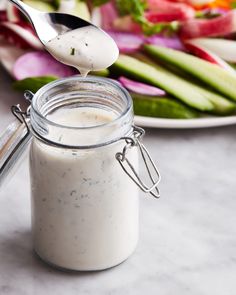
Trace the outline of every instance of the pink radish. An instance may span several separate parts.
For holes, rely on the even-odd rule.
[[[7,4],[7,8],[6,13],[7,11],[7,17],[8,21],[13,22],[19,22],[21,19],[20,15],[20,11],[16,8],[16,6],[11,3],[8,2]]]
[[[236,41],[223,39],[209,38],[199,38],[195,39],[189,40],[190,43],[200,47],[202,47],[214,53],[226,61],[236,63]]]
[[[44,47],[43,46],[39,40],[34,34],[29,26],[27,26],[23,23],[22,23],[1,22],[0,25],[0,36],[2,35],[7,41],[21,48],[28,48],[41,49]]]
[[[148,9],[149,7],[150,12],[163,13],[169,15],[174,15],[180,19],[183,20],[190,19],[194,18],[195,14],[195,10],[189,5],[185,3],[179,3],[173,2],[166,0],[148,0],[147,3]]]
[[[0,22],[8,21],[7,20],[7,14],[5,10],[0,10]]]
[[[204,9],[203,9],[199,11],[202,16],[206,18],[215,17],[227,14],[229,10],[221,8],[206,8]]]
[[[30,52],[25,54],[18,58],[14,65],[13,69],[13,73],[16,79],[19,80],[29,77],[44,76],[51,76],[49,75],[60,77],[66,77],[75,74],[75,70],[55,60],[51,55],[46,52],[40,51]]]
[[[121,53],[131,53],[139,50],[141,47],[144,41],[144,37],[140,34],[135,34],[123,32],[120,32],[108,31],[108,34],[113,38],[117,45]]]
[[[178,50],[184,51],[185,49],[182,43],[178,37],[167,37],[159,35],[154,35],[150,37],[147,37],[145,41],[145,42],[149,44],[161,46],[170,48]]]
[[[113,24],[114,20],[118,18],[118,14],[115,8],[113,3],[109,2],[101,6],[100,10],[102,19],[102,28],[105,30],[112,30],[113,28]]]
[[[182,22],[180,33],[180,37],[183,39],[190,39],[208,36],[221,36],[226,35],[232,33],[236,31],[236,10],[232,10],[227,13],[226,14],[212,19],[204,20],[197,19],[189,20]]]
[[[149,85],[139,82],[134,81],[124,77],[120,77],[118,80],[124,87],[133,92],[140,94],[148,95],[153,96],[162,96],[166,94],[167,93],[163,90],[159,88]]]
[[[191,17],[188,15],[183,11],[175,11],[171,12],[171,11],[166,12],[156,11],[150,11],[145,13],[147,20],[153,23],[164,22],[169,22],[177,20],[182,21],[187,20],[185,19],[193,18],[192,14]]]
[[[189,41],[185,43],[185,46],[189,51],[190,52],[199,57],[207,61],[217,65],[223,68],[228,71],[232,72],[232,73],[236,74],[236,71],[223,60],[212,52],[208,50],[203,47],[197,45],[193,42]]]

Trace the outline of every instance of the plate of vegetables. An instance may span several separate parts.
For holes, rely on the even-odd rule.
[[[95,75],[105,76],[116,80],[129,91],[134,102],[135,122],[142,126],[160,128],[199,128],[236,124],[236,8],[236,3],[232,0],[114,0],[90,0],[86,1],[76,0],[23,0],[26,4],[43,11],[56,11],[74,14],[92,22],[101,27],[116,41],[120,51],[119,59],[107,70],[91,73]],[[61,64],[46,52],[34,32],[30,24],[15,6],[4,0],[0,2],[0,61],[5,69],[14,78],[13,87],[21,92],[27,89],[35,92],[44,85],[56,79],[78,74],[77,70],[68,66]]]

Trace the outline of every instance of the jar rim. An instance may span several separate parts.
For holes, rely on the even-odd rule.
[[[79,130],[92,129],[99,128],[111,125],[118,122],[128,113],[129,113],[132,107],[132,100],[128,91],[118,82],[110,78],[98,77],[91,75],[83,77],[76,75],[75,76],[64,78],[59,79],[49,83],[38,90],[34,95],[32,100],[31,107],[36,114],[38,116],[42,119],[47,123],[53,126],[73,130]],[[66,82],[75,82],[73,81],[80,82],[85,82],[102,83],[112,87],[117,90],[121,93],[125,99],[127,104],[126,109],[119,114],[114,120],[99,125],[89,126],[69,126],[57,123],[49,119],[40,112],[36,104],[38,98],[54,87],[61,85]]]

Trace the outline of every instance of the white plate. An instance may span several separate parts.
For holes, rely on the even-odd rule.
[[[135,116],[135,124],[139,126],[145,127],[156,128],[180,129],[197,128],[204,128],[215,127],[231,125],[236,124],[236,116],[216,117],[210,117],[194,119],[171,119],[155,118],[139,116]]]

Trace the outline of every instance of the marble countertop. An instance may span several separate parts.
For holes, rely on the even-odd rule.
[[[236,295],[236,154],[236,126],[227,127],[202,130],[155,130],[148,129],[145,141],[146,145],[157,163],[162,175],[162,181],[160,185],[162,198],[158,200],[141,194],[140,215],[140,240],[136,251],[127,261],[112,269],[100,272],[65,273],[52,269],[33,255],[30,230],[30,201],[27,156],[25,156],[15,173],[0,189],[0,295],[39,295],[44,294],[71,295],[80,294],[113,295],[117,294],[180,295]],[[0,68],[0,132],[4,129],[12,118],[9,111],[9,106],[23,101],[22,95],[14,92],[11,88],[9,78],[4,76]]]

